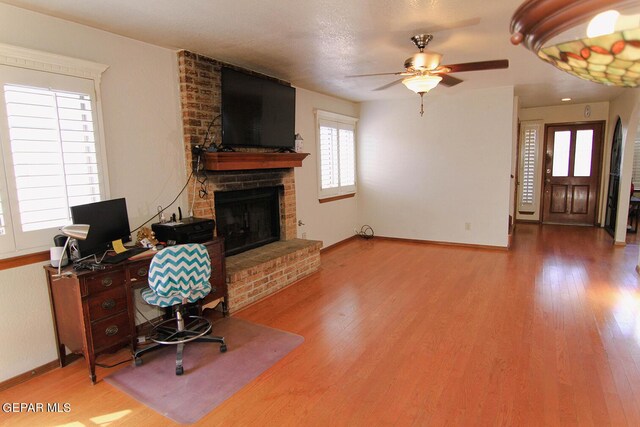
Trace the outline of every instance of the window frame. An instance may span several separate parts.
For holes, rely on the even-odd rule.
[[[110,194],[102,111],[100,86],[102,73],[109,67],[106,65],[69,57],[9,45],[0,43],[0,68],[9,67],[6,74],[17,73],[22,69],[38,72],[36,80],[76,78],[86,80],[84,86],[91,89],[92,107],[95,113],[93,117],[94,133],[100,180],[101,194],[106,200]],[[6,108],[3,95],[3,103],[0,107],[0,120],[2,120],[0,139],[0,198],[3,204],[3,215],[7,232],[0,236],[0,259],[15,257],[48,249],[52,244],[52,237],[60,231],[55,227],[37,231],[29,237],[24,237],[24,232],[14,227],[20,227],[19,215],[15,190],[16,184],[11,157]],[[43,87],[41,82],[31,80],[25,83],[30,86]],[[12,83],[25,84],[24,80]]]
[[[357,126],[358,118],[322,110],[315,110],[316,122],[316,129],[317,179],[318,198],[320,203],[352,197],[356,194],[357,190]],[[354,181],[354,185],[343,186],[339,184],[335,187],[327,189],[322,188],[321,130],[321,125],[328,123],[333,124],[338,132],[338,172],[340,169],[340,147],[339,136],[340,130],[352,130],[353,134],[353,161]],[[338,173],[338,182],[340,182],[340,178]]]

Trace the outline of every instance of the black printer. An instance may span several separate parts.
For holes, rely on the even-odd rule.
[[[155,234],[156,239],[167,244],[202,243],[214,239],[215,220],[211,219],[188,217],[180,220],[163,223],[156,223],[152,224],[152,230]]]

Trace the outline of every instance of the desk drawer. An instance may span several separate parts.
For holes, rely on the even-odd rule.
[[[119,287],[107,290],[88,298],[89,315],[92,322],[128,309],[127,308],[126,288],[122,286],[117,286]]]
[[[126,342],[131,340],[130,325],[128,313],[125,311],[114,316],[92,323],[91,327],[94,350],[96,353],[102,349],[112,346],[121,342]]]
[[[85,279],[85,287],[86,291],[85,295],[93,295],[103,291],[119,287],[123,287],[125,282],[125,273],[123,269],[115,270],[104,273],[94,275]]]
[[[211,262],[211,266],[212,270],[210,282],[213,287],[217,287],[219,288],[226,284],[226,278],[224,274],[223,261],[224,263],[223,246],[221,243],[217,242],[207,247],[210,256]]]
[[[127,267],[129,279],[132,283],[132,286],[137,286],[147,284],[148,276],[149,269],[150,259],[146,259],[146,260],[132,264]]]
[[[205,304],[219,298],[224,298],[226,297],[225,292],[225,288],[220,286],[217,286],[213,284],[211,284],[211,292],[205,297],[204,302]]]

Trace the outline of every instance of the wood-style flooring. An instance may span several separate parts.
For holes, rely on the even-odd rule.
[[[467,248],[384,240],[354,240],[323,253],[321,271],[234,316],[299,334],[306,338],[303,344],[200,421],[202,426],[574,426],[640,426],[640,280],[636,270],[639,246],[614,247],[609,234],[597,228],[518,224],[512,251]],[[0,393],[0,402],[70,402],[70,414],[0,414],[0,424],[32,426],[57,425],[82,426],[108,425],[159,426],[173,423],[102,381],[91,386],[83,359],[63,369],[58,369]],[[99,368],[98,379],[112,372]],[[127,356],[123,350],[113,358]]]

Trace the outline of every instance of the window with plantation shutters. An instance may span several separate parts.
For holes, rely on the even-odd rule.
[[[319,199],[355,193],[356,187],[355,148],[355,129],[356,119],[349,117],[322,111],[317,111],[318,131],[318,160],[319,182]]]
[[[522,129],[521,158],[519,196],[519,212],[534,212],[536,209],[536,169],[538,140],[540,132],[540,124],[536,124],[528,123],[523,125]]]
[[[91,105],[91,97],[87,94],[56,91],[47,89],[5,84],[4,90],[15,182],[16,186],[21,230],[31,231],[63,226],[69,222],[69,206],[95,202],[101,199]]]
[[[7,66],[0,66],[0,138],[3,161],[0,171],[3,182],[0,188],[0,254],[31,249],[43,249],[52,245],[52,236],[59,233],[58,228],[71,223],[69,207],[99,201],[105,199],[105,188],[101,172],[103,168],[97,129],[95,82],[90,79]]]
[[[640,191],[640,135],[637,135],[634,145],[633,169],[632,172],[632,180],[634,187],[634,191]]]

